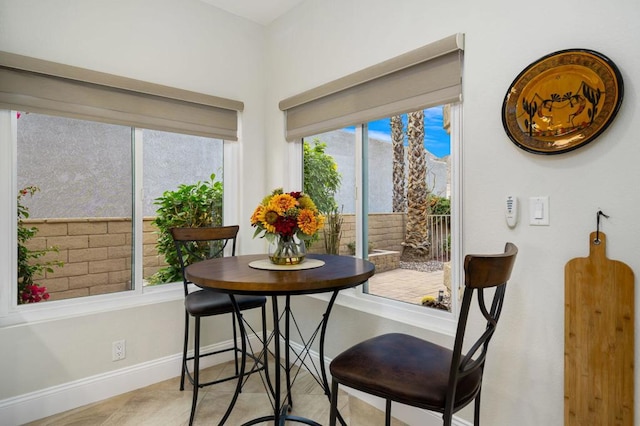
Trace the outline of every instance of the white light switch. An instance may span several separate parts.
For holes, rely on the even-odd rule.
[[[549,196],[538,196],[536,197],[530,197],[529,202],[529,221],[530,225],[539,226],[549,226]]]

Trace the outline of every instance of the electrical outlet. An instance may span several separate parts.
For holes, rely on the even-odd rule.
[[[124,359],[126,356],[126,347],[125,340],[117,340],[119,341],[114,341],[112,344],[112,361],[116,361]]]

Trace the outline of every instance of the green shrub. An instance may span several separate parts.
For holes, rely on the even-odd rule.
[[[32,250],[27,247],[27,242],[37,234],[38,230],[36,227],[26,227],[23,221],[29,218],[29,209],[22,202],[23,198],[28,195],[31,197],[40,189],[35,186],[29,186],[20,190],[17,197],[17,218],[18,224],[17,228],[18,272],[18,304],[33,303],[49,299],[49,295],[45,287],[40,285],[34,281],[35,277],[41,275],[45,272],[53,272],[52,266],[63,267],[63,262],[57,261],[37,262],[38,259],[50,252],[58,252],[58,247],[52,247],[41,250]]]
[[[430,214],[435,215],[451,215],[451,206],[450,199],[434,195],[429,196]]]
[[[181,184],[177,190],[164,192],[162,196],[156,199],[154,204],[159,206],[153,223],[158,229],[158,236],[157,249],[158,253],[164,256],[168,266],[161,269],[148,279],[150,284],[158,284],[183,280],[179,262],[172,237],[169,230],[174,227],[197,227],[218,226],[222,225],[222,215],[223,183],[215,180],[216,176],[212,174],[209,181],[196,183],[191,185]]]
[[[304,183],[303,192],[311,197],[319,211],[323,214],[327,214],[339,210],[334,197],[341,184],[341,176],[338,171],[336,162],[331,156],[325,153],[326,144],[317,139],[313,139],[313,146],[309,143],[305,142],[303,146],[304,164]]]

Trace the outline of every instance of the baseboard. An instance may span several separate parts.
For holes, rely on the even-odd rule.
[[[99,401],[176,377],[180,374],[181,366],[181,353],[131,366],[26,394],[6,399],[0,401],[0,417],[3,426],[16,426]],[[232,360],[232,352],[226,352],[201,359],[201,367],[205,368]],[[214,351],[231,347],[233,341],[229,341],[202,348],[207,351]]]
[[[16,426],[63,412],[154,384],[178,376],[180,371],[181,353],[131,366],[26,394],[6,399],[0,401],[0,418],[3,426]],[[393,416],[409,425],[438,426],[442,424],[441,417],[435,413],[395,403],[392,409]],[[343,386],[341,389],[366,403],[384,411],[384,400]],[[225,353],[203,358],[201,367],[205,368],[229,361],[233,357],[229,351]],[[230,341],[202,348],[207,351],[219,350],[231,347]],[[453,426],[471,426],[472,424],[454,416]],[[310,355],[317,366],[320,358],[317,352],[311,350]],[[292,349],[299,353],[303,349],[302,345],[291,342]],[[330,359],[325,359],[325,367],[328,375]],[[294,354],[291,359],[296,359]]]

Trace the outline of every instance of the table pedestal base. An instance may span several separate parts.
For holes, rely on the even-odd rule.
[[[291,391],[291,387],[295,381],[297,374],[291,379],[291,354],[294,353],[295,361],[302,368],[306,368],[323,390],[329,403],[331,398],[330,388],[324,363],[324,345],[328,319],[339,291],[334,291],[321,320],[314,331],[306,340],[298,326],[290,304],[291,296],[285,295],[285,307],[281,314],[278,304],[278,296],[272,296],[273,320],[274,328],[269,339],[274,341],[274,350],[273,355],[275,363],[273,387],[270,383],[265,388],[272,402],[274,414],[257,418],[243,424],[242,426],[249,426],[272,421],[274,425],[283,425],[287,422],[293,422],[316,426],[323,426],[313,420],[290,414],[293,403]],[[319,348],[320,366],[319,371],[312,358],[310,352],[312,344],[319,336]],[[303,347],[298,351],[290,345],[290,341],[292,322]],[[286,393],[282,396],[281,383],[281,375],[284,371],[286,382]],[[284,359],[284,366],[281,362],[280,338],[282,338],[285,350]],[[241,315],[233,296],[231,296],[239,320]],[[343,426],[347,424],[338,412],[338,420]],[[246,336],[246,330],[241,326],[243,342]],[[284,329],[282,332],[280,323],[284,318]],[[241,368],[244,370],[244,361]]]

